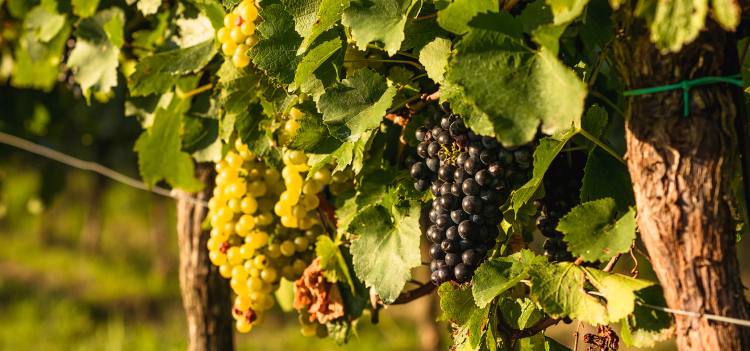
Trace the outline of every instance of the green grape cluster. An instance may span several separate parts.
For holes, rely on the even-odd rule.
[[[237,330],[244,333],[249,332],[253,326],[263,324],[264,312],[274,306],[275,302],[271,294],[278,289],[282,277],[291,281],[298,279],[314,258],[314,242],[323,231],[317,220],[309,217],[302,224],[301,229],[291,229],[282,224],[281,217],[274,215],[274,206],[282,196],[288,197],[287,185],[277,170],[267,166],[248,150],[247,146],[238,139],[235,144],[235,151],[229,151],[224,159],[216,164],[216,186],[213,196],[209,201],[211,232],[207,245],[211,262],[219,268],[219,273],[230,281],[230,286],[236,295],[232,312],[237,320],[236,325]]]
[[[375,61],[365,61],[368,60],[382,60],[382,55],[375,52],[370,53],[370,49],[363,51],[359,50],[354,42],[350,42],[347,47],[346,53],[345,53],[343,66],[346,68],[346,75],[349,76],[353,75],[356,70],[368,67],[376,70],[383,66],[383,62]]]

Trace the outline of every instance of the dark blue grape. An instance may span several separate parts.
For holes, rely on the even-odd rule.
[[[482,143],[485,148],[489,149],[493,149],[499,147],[500,145],[498,141],[495,138],[487,136],[483,136],[482,139]]]
[[[441,243],[441,248],[444,252],[449,253],[455,253],[459,248],[459,243],[454,240],[448,239],[444,239]]]
[[[410,172],[412,178],[417,179],[422,179],[426,177],[428,171],[426,165],[422,162],[418,162],[413,165]]]
[[[461,209],[458,209],[451,212],[450,215],[454,223],[460,223],[463,221],[468,219],[468,215]]]
[[[429,156],[428,147],[429,149],[429,142],[425,142],[427,141],[420,143],[417,147],[417,154],[422,158],[428,158]]]
[[[452,240],[456,240],[460,239],[460,237],[458,233],[457,226],[454,225],[454,226],[449,227],[445,232],[445,237]]]
[[[434,141],[430,143],[428,147],[428,153],[429,157],[437,157],[439,152],[441,149],[440,144],[436,141]]]
[[[479,194],[481,189],[481,186],[473,179],[475,178],[467,178],[462,184],[462,190],[465,195],[470,196],[474,196]]]
[[[470,281],[472,276],[473,272],[470,267],[469,267],[462,263],[456,265],[454,271],[455,278],[460,282],[462,283]]]
[[[454,253],[447,253],[445,256],[445,262],[446,266],[453,267],[460,263],[461,263],[461,258],[460,254]]]
[[[438,180],[432,182],[430,188],[433,195],[434,196],[436,197],[440,196],[440,189],[443,183],[442,181]]]
[[[440,167],[438,171],[438,175],[440,180],[442,180],[446,182],[452,182],[454,177],[455,168],[453,165],[449,164],[445,164]]]
[[[439,260],[444,258],[445,253],[443,252],[439,243],[434,243],[431,247],[429,251],[430,255],[434,260]]]
[[[503,164],[508,165],[512,163],[513,161],[513,157],[512,153],[508,150],[504,148],[500,148],[497,154],[497,160]]]
[[[473,175],[480,170],[481,166],[481,161],[478,159],[474,157],[470,157],[464,162],[463,166],[464,170],[470,175]]]
[[[484,146],[479,142],[471,142],[468,147],[468,151],[470,156],[472,157],[479,158],[481,154],[481,152],[485,150]]]
[[[444,282],[451,281],[455,279],[455,277],[453,273],[453,269],[450,269],[452,268],[448,266],[440,268],[437,272],[438,272],[438,276],[442,282]]]
[[[460,237],[465,239],[470,240],[477,236],[479,229],[477,224],[468,220],[466,220],[461,222],[458,226],[458,232]]]
[[[489,172],[487,169],[483,169],[475,173],[474,180],[481,186],[489,186],[494,178]]]
[[[469,214],[477,214],[481,213],[482,207],[482,203],[481,199],[475,196],[466,196],[462,201],[462,207],[465,212]]]
[[[438,170],[440,166],[440,160],[437,158],[427,158],[425,162],[427,167],[431,172],[436,173]]]
[[[419,127],[415,133],[415,136],[417,140],[421,142],[424,141],[426,133],[428,132],[428,129],[425,127]]]
[[[458,156],[456,160],[456,165],[459,167],[464,167],[464,164],[466,160],[470,157],[468,153],[466,152],[461,152]]]
[[[465,251],[464,251],[462,255],[462,261],[465,265],[470,266],[475,266],[479,263],[480,259],[479,255],[478,255],[474,249],[469,249]]]
[[[414,182],[415,191],[416,190],[420,192],[425,191],[428,189],[429,189],[429,183],[427,180],[423,179],[419,179]]]
[[[438,228],[442,229],[446,229],[450,226],[454,224],[449,215],[447,214],[443,214],[438,216],[437,217],[434,223],[435,223]]]

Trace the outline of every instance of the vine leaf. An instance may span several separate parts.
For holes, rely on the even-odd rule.
[[[354,75],[328,89],[320,98],[317,104],[319,110],[323,115],[323,120],[327,126],[332,136],[342,141],[355,142],[367,131],[378,127],[385,113],[397,91],[395,86],[388,87],[385,78],[370,69],[362,69],[355,71]]]
[[[424,18],[417,21],[407,21],[404,30],[405,39],[401,44],[400,50],[405,51],[413,48],[415,54],[421,51],[424,46],[438,38],[447,39],[450,33],[443,29],[437,22],[437,18]],[[421,10],[417,17],[433,16],[437,14],[435,4],[431,1],[423,1]]]
[[[484,112],[478,109],[474,103],[464,98],[465,93],[462,87],[451,84],[443,79],[441,84],[440,93],[440,102],[446,101],[450,102],[451,107],[454,113],[462,116],[467,126],[476,133],[482,135],[494,135],[494,127],[490,121],[489,116]]]
[[[499,4],[498,0],[457,0],[452,2],[446,7],[439,11],[437,21],[441,27],[451,32],[458,34],[464,34],[468,32],[470,28],[468,24],[478,13],[497,12],[499,8]]]
[[[345,49],[346,37],[342,30],[335,29],[326,32],[318,38],[296,68],[294,83],[297,89],[311,77],[320,80],[322,88],[327,88],[338,81],[338,73],[342,68]]]
[[[476,271],[474,278],[472,279],[473,289],[473,294],[477,307],[484,308],[497,296],[511,288],[523,279],[527,279],[529,270],[531,266],[547,262],[543,256],[537,256],[531,251],[525,249],[506,257],[500,257],[489,260],[481,265]]]
[[[589,0],[546,0],[546,2],[551,8],[554,18],[554,23],[559,24],[572,22],[574,20],[583,13],[584,9],[589,2]]]
[[[217,51],[213,44],[213,40],[208,40],[204,42],[190,47],[174,50],[164,52],[147,57],[141,60],[135,67],[135,71],[128,79],[128,86],[131,96],[143,96],[156,93],[161,94],[165,93],[173,87],[180,75],[197,72],[204,67],[215,55]]]
[[[355,142],[343,142],[335,138],[330,136],[325,139],[314,149],[308,152],[308,164],[311,168],[308,174],[313,174],[325,165],[334,161],[338,163],[333,171],[341,171],[351,164],[356,174],[363,167],[364,153],[365,149],[369,140],[372,136],[374,131],[369,131],[363,133],[361,138]]]
[[[444,75],[448,64],[448,60],[451,50],[451,41],[444,38],[437,38],[424,46],[419,53],[419,62],[425,67],[428,77],[437,83],[442,83],[444,80]]]
[[[319,0],[281,0],[285,7],[287,12],[292,16],[295,23],[295,31],[303,38],[310,36],[313,24],[316,22],[320,4]]]
[[[598,138],[603,134],[608,122],[608,115],[606,110],[597,104],[590,106],[581,119],[581,127],[594,137]],[[590,151],[595,149],[597,145],[593,141],[588,139],[582,135],[576,135],[571,139],[579,145],[584,146]]]
[[[551,135],[570,128],[572,122],[578,122],[583,111],[583,105],[587,92],[584,84],[573,71],[563,65],[551,51],[543,47],[538,52],[528,47],[516,35],[520,34],[520,22],[515,25],[506,19],[513,17],[506,14],[484,14],[469,24],[476,25],[457,45],[450,59],[446,80],[463,88],[464,97],[487,115],[494,127],[494,132],[504,145],[509,146],[525,144],[534,138],[540,123],[542,132]]]
[[[350,250],[353,257],[353,265],[357,276],[369,286],[373,286],[377,293],[385,303],[389,304],[394,302],[404,288],[406,282],[411,279],[411,269],[421,265],[421,257],[419,247],[421,232],[419,226],[421,207],[416,200],[395,205],[388,209],[382,206],[370,206],[359,212],[352,221],[349,229],[352,234],[360,237],[351,244]]]
[[[541,312],[533,301],[527,298],[508,298],[503,300],[499,303],[501,312],[505,320],[511,328],[521,330],[531,326],[540,320],[543,316]]]
[[[63,27],[65,23],[65,16],[58,14],[48,12],[43,6],[37,6],[29,13],[24,25],[28,28],[32,29],[36,38],[42,42],[47,43],[55,37]]]
[[[7,79],[8,70],[12,70],[11,85],[18,88],[29,88],[40,89],[46,91],[50,91],[58,82],[57,78],[60,72],[59,58],[63,55],[72,27],[72,26],[66,22],[66,23],[56,36],[45,45],[35,40],[33,31],[27,30],[20,39],[19,45],[16,45],[13,52],[13,60],[10,60],[10,54],[6,55],[3,50],[3,61],[7,64],[0,64],[0,80]],[[31,46],[37,46],[42,48],[40,55],[36,55],[32,53]],[[13,64],[7,65],[8,61]]]
[[[358,207],[356,200],[357,192],[353,190],[349,190],[336,197],[336,207],[335,216],[337,221],[336,236],[337,239],[342,238],[347,233],[352,220],[356,215]]]
[[[341,19],[344,12],[350,5],[351,0],[322,0],[319,5],[316,18],[310,28],[309,35],[307,35],[301,44],[297,52],[298,55],[303,54],[316,39],[320,35],[336,24]]]
[[[534,153],[533,172],[533,177],[524,185],[513,193],[511,200],[511,206],[517,214],[519,209],[530,200],[542,183],[544,175],[552,162],[573,134],[572,130],[564,133],[556,138],[549,137],[543,138]]]
[[[97,9],[99,5],[100,0],[71,0],[71,6],[74,14],[79,17],[83,19],[91,16],[95,14]]]
[[[148,16],[156,13],[161,5],[162,1],[160,0],[138,0],[136,8],[145,16]]]
[[[560,344],[553,339],[543,335],[540,333],[530,337],[517,340],[514,344],[512,350],[517,351],[570,351],[572,350]],[[510,346],[507,347],[510,349]]]
[[[635,205],[634,195],[629,172],[626,166],[601,148],[597,148],[589,154],[586,165],[584,169],[584,177],[580,195],[582,202],[595,200],[609,197],[614,199],[618,210],[622,212],[627,211],[628,207]]]
[[[234,127],[237,131],[239,137],[248,147],[251,152],[263,158],[271,156],[274,153],[280,153],[279,149],[273,147],[273,142],[265,132],[273,121],[264,117],[262,105],[256,104],[248,111],[243,111],[235,117]]]
[[[442,284],[438,290],[441,308],[444,313],[438,317],[437,321],[449,321],[459,326],[459,330],[454,335],[457,344],[463,340],[467,345],[473,349],[480,345],[483,335],[483,331],[489,323],[489,313],[492,308],[489,305],[484,308],[480,308],[475,304],[470,287],[467,285],[459,285],[449,282]]]
[[[303,57],[296,54],[297,49],[303,40],[295,30],[293,18],[285,9],[283,5],[275,3],[265,6],[260,15],[265,21],[256,27],[261,40],[248,50],[247,54],[252,58],[258,69],[265,71],[266,75],[285,85],[294,82],[296,69]]]
[[[119,51],[119,46],[114,44],[123,44],[122,29],[125,17],[123,11],[116,7],[101,11],[92,17],[79,20],[75,34],[78,40],[68,59],[68,64],[73,70],[77,82],[80,86],[89,104],[92,89],[105,94],[109,93],[112,87],[117,86],[117,72]]]
[[[639,17],[644,18],[650,27],[650,39],[663,53],[676,52],[680,50],[683,45],[693,42],[704,27],[709,5],[709,0],[677,0],[668,2],[654,1],[638,1],[634,14]],[[739,20],[739,9],[731,9],[738,4],[733,4],[729,1],[713,1],[713,4],[718,11],[716,18],[724,28],[733,28]]]
[[[345,10],[342,19],[342,23],[350,28],[352,37],[360,50],[365,50],[368,43],[377,42],[382,44],[382,49],[392,56],[396,54],[405,38],[404,29],[408,18],[411,13],[416,11],[412,11],[422,1],[414,0],[384,0],[376,1],[356,0],[351,2],[349,7]]]
[[[674,332],[674,322],[672,316],[665,312],[658,311],[644,307],[636,304],[633,313],[624,319],[622,323],[621,335],[623,340],[627,346],[644,347],[653,347],[656,342],[663,341],[669,339]],[[646,304],[661,306],[666,306],[666,302],[662,288],[658,284],[635,292],[636,300]]]
[[[189,192],[194,192],[202,189],[204,185],[194,177],[194,164],[189,154],[181,151],[182,144],[180,137],[180,132],[182,115],[188,107],[188,101],[174,97],[167,108],[158,107],[155,113],[153,125],[142,133],[135,143],[134,149],[138,154],[140,174],[150,189],[159,181],[166,180],[172,187],[179,188]]]
[[[320,263],[320,267],[326,279],[331,283],[342,282],[348,285],[353,293],[355,293],[355,287],[353,282],[346,262],[343,257],[338,245],[331,240],[331,238],[325,235],[318,236],[316,243],[316,254],[321,257]]]
[[[583,203],[575,207],[558,222],[557,230],[565,234],[563,240],[569,244],[568,248],[574,256],[581,257],[587,262],[604,261],[608,260],[617,254],[628,252],[636,235],[635,211],[632,209],[617,219],[617,207],[615,201],[610,198],[597,200]]]
[[[531,278],[531,298],[543,308],[545,312],[554,317],[578,319],[590,324],[599,325],[613,323],[633,313],[635,296],[634,292],[653,285],[654,283],[617,274],[612,274],[589,268],[584,268],[568,262],[554,264],[546,263],[539,265],[532,266],[529,273]],[[606,302],[586,293],[584,289],[586,281],[592,284],[603,296]]]
[[[318,116],[312,116],[308,115],[296,121],[300,124],[295,135],[291,137],[287,147],[293,150],[299,150],[307,152],[311,152],[317,148],[322,143],[331,137],[326,126],[323,124],[322,119]]]
[[[729,31],[734,31],[740,22],[741,7],[737,0],[711,0],[711,5],[713,9],[713,13],[714,17],[724,30]]]
[[[252,67],[237,68],[230,60],[226,60],[217,73],[218,81],[217,88],[220,90],[219,97],[225,109],[227,114],[238,114],[245,110],[250,102],[254,99],[255,88],[262,77],[255,73]]]

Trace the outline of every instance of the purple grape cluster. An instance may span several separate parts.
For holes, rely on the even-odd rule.
[[[432,275],[431,280],[436,286],[448,281],[463,283],[470,281],[476,268],[494,246],[499,233],[498,225],[503,217],[498,208],[506,201],[514,184],[523,184],[533,161],[533,148],[529,146],[510,148],[503,148],[496,138],[478,135],[466,127],[462,118],[453,115],[446,103],[435,116],[426,118],[424,125],[416,131],[416,137],[420,142],[417,148],[419,158],[412,156],[407,158],[416,191],[430,190],[435,198],[428,216],[433,224],[426,232],[426,236],[433,244],[430,249]]]
[[[545,257],[551,262],[575,261],[575,257],[568,251],[567,243],[563,240],[564,234],[556,230],[559,220],[580,202],[580,191],[584,174],[585,157],[579,157],[584,154],[574,154],[569,158],[565,155],[561,155],[555,158],[546,172],[548,176],[544,178],[545,197],[534,202],[540,215],[536,221],[536,226],[544,236],[548,238],[543,245]],[[554,175],[565,175],[564,177]]]

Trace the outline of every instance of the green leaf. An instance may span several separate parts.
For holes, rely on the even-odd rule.
[[[540,320],[543,316],[541,312],[533,301],[527,298],[511,298],[502,300],[499,304],[501,312],[505,320],[512,329],[522,330],[531,326]]]
[[[294,81],[295,83],[295,89],[299,88],[310,76],[315,75],[315,71],[326,63],[334,54],[339,53],[340,60],[336,63],[328,63],[339,68],[334,70],[334,74],[341,69],[343,62],[343,53],[345,50],[346,38],[342,31],[335,30],[331,30],[319,37],[315,44],[304,56],[304,57],[297,67]],[[333,67],[323,67],[328,70]],[[335,82],[337,77],[332,80]]]
[[[75,34],[79,39],[70,54],[67,65],[72,68],[76,79],[88,101],[93,90],[105,94],[109,93],[112,87],[117,86],[117,68],[119,64],[118,58],[120,50],[116,44],[122,44],[122,28],[125,16],[123,11],[115,6],[106,10],[101,11],[92,17],[79,20]]]
[[[136,8],[145,16],[148,16],[156,13],[161,5],[162,1],[160,0],[138,0]]]
[[[711,6],[713,9],[713,15],[716,20],[722,27],[725,31],[735,31],[740,21],[741,7],[737,0],[711,0]]]
[[[574,133],[567,133],[558,139],[548,137],[541,140],[540,144],[534,152],[533,175],[532,179],[513,193],[511,201],[513,209],[517,211],[525,204],[529,201],[542,183],[543,177],[553,160],[562,149],[573,134]]]
[[[73,11],[73,13],[81,18],[89,17],[95,14],[99,4],[100,0],[71,0],[71,4]]]
[[[537,28],[532,31],[532,39],[538,44],[548,49],[555,55],[559,55],[559,41],[561,36],[566,29],[568,24],[563,24],[561,25],[544,25]]]
[[[359,236],[351,245],[354,269],[358,277],[369,286],[373,286],[376,292],[387,305],[394,302],[404,288],[405,283],[411,279],[411,269],[421,265],[421,257],[419,246],[421,234],[419,223],[421,208],[420,204],[416,202],[408,202],[401,206],[393,206],[391,210],[380,206],[370,206],[359,212],[353,220],[350,228],[351,234]]]
[[[597,139],[603,134],[608,122],[608,115],[606,110],[595,103],[587,110],[585,115],[581,118],[581,128]],[[588,150],[593,150],[597,146],[593,141],[588,139],[582,135],[575,135],[572,140],[578,144],[587,147]]]
[[[34,30],[34,35],[42,42],[46,43],[53,39],[63,27],[65,23],[65,16],[51,13],[41,6],[37,6],[29,13],[25,23],[25,27]]]
[[[197,45],[186,48],[168,51],[153,55],[142,59],[136,66],[136,71],[128,79],[128,86],[131,96],[143,96],[156,93],[162,94],[170,90],[177,81],[178,75],[198,72],[214,57],[217,51],[213,44],[213,40],[208,40]]]
[[[40,57],[32,58],[29,53],[29,46],[31,42],[35,42],[33,31],[26,31],[21,38],[20,44],[15,46],[12,57],[16,60],[12,59],[10,54],[3,51],[3,67],[12,71],[11,80],[11,86],[19,88],[27,88],[40,89],[44,91],[50,91],[58,82],[57,78],[60,72],[60,59],[66,47],[66,43],[70,35],[71,29],[70,25],[66,24],[50,42],[46,46],[46,50],[42,53]],[[10,62],[10,66],[5,66],[6,62]]]
[[[494,126],[494,131],[503,144],[508,146],[525,144],[534,138],[540,123],[542,131],[547,134],[554,134],[570,128],[571,124],[579,119],[583,111],[583,103],[586,96],[586,85],[577,77],[575,73],[565,66],[546,48],[536,51],[530,49],[521,41],[507,35],[508,28],[498,24],[492,29],[473,29],[456,45],[455,52],[450,59],[446,80],[463,88],[466,99],[487,115]],[[499,22],[504,16],[496,15]]]
[[[343,24],[350,28],[352,37],[360,50],[365,50],[368,43],[377,42],[382,44],[381,48],[391,56],[396,54],[405,38],[404,31],[408,16],[419,0],[382,0],[378,1],[360,0],[354,0],[344,12],[342,20]]]
[[[428,77],[437,83],[442,83],[444,80],[444,75],[446,71],[451,50],[451,41],[443,38],[436,38],[435,40],[429,43],[422,48],[419,53],[419,62],[425,67]]]
[[[636,304],[633,313],[622,321],[621,338],[627,346],[644,347],[653,347],[655,343],[669,339],[674,332],[674,322],[672,316],[668,313],[644,307]],[[658,306],[667,306],[661,286],[655,285],[636,292],[636,300],[642,303]]]
[[[635,211],[631,210],[623,215],[618,219],[615,201],[609,198],[586,202],[575,207],[558,222],[557,230],[565,234],[563,240],[569,244],[568,249],[575,256],[583,258],[586,262],[605,261],[619,253],[628,252],[636,235]]]
[[[247,53],[252,58],[258,69],[265,71],[266,75],[276,80],[281,84],[291,84],[294,80],[296,69],[303,57],[297,56],[296,52],[303,40],[295,30],[292,16],[285,10],[283,5],[273,4],[264,8],[260,15],[264,21],[257,27],[257,31],[263,39],[254,45]]]
[[[536,28],[546,24],[550,24],[554,21],[550,6],[544,1],[532,1],[525,7],[519,16],[515,18],[520,22],[525,33],[530,33]]]
[[[360,139],[353,143],[347,142],[343,142],[333,137],[328,137],[319,143],[315,149],[308,152],[308,164],[311,168],[308,174],[313,174],[325,165],[336,160],[337,164],[334,170],[341,171],[351,164],[356,174],[362,168],[364,157],[364,150],[374,131],[369,131],[364,133]]]
[[[181,117],[189,102],[175,97],[166,109],[159,107],[156,111],[153,126],[143,132],[136,142],[134,150],[138,152],[140,174],[144,181],[149,187],[153,187],[158,181],[165,180],[174,188],[180,188],[189,192],[195,192],[203,188],[204,184],[194,177],[194,164],[189,154],[181,151],[180,129],[181,125]]]
[[[470,30],[468,23],[479,13],[497,12],[500,6],[497,0],[455,0],[445,8],[439,11],[437,21],[441,27],[451,32],[458,34],[465,34]]]
[[[336,236],[337,240],[343,237],[348,231],[351,222],[356,215],[358,207],[357,202],[356,191],[351,190],[343,193],[336,197],[335,203],[336,207],[335,216],[337,220]]]
[[[631,181],[627,166],[602,149],[598,148],[590,153],[584,170],[585,172],[580,195],[582,202],[595,200],[605,198],[613,198],[617,205],[618,211],[625,212],[631,206],[635,206],[635,200]]]
[[[545,312],[552,316],[561,318],[568,317],[581,320],[587,323],[598,325],[613,323],[625,317],[633,311],[635,297],[634,292],[653,285],[651,282],[635,279],[617,274],[611,274],[590,268],[584,268],[568,262],[553,264],[548,263],[532,266],[529,273],[531,278],[531,298],[543,308]],[[605,301],[588,294],[583,288],[588,280],[603,296]]]
[[[309,36],[311,34],[312,26],[316,21],[320,4],[319,0],[281,0],[285,7],[287,12],[292,16],[295,23],[295,29],[300,36],[304,38]]]
[[[466,285],[459,285],[449,282],[442,284],[437,291],[440,298],[440,306],[444,313],[438,317],[437,321],[449,321],[461,327],[457,333],[463,335],[453,335],[457,339],[465,339],[470,347],[475,348],[479,346],[484,330],[489,323],[489,318],[490,306],[483,308],[479,308],[474,304],[470,286]]]
[[[248,147],[251,152],[263,158],[270,156],[273,151],[278,151],[273,148],[273,142],[266,133],[268,127],[272,120],[266,118],[263,112],[263,107],[256,103],[249,111],[243,111],[237,115],[234,125],[239,137]]]
[[[414,53],[416,54],[421,51],[424,46],[429,43],[434,41],[439,38],[447,39],[451,34],[442,28],[437,22],[437,17],[432,17],[414,21],[407,21],[404,30],[404,40],[401,44],[400,51],[405,51],[414,48]],[[438,14],[433,1],[423,1],[421,10],[417,17],[423,17]]]
[[[223,19],[226,14],[224,9],[221,4],[215,1],[211,0],[195,0],[195,5],[210,21],[215,32],[224,26]]]
[[[551,8],[554,18],[554,23],[559,24],[571,22],[581,15],[589,0],[546,0],[546,2]]]
[[[320,267],[325,277],[328,281],[333,283],[341,281],[347,284],[353,293],[355,293],[355,287],[353,282],[346,262],[337,244],[332,241],[331,238],[325,235],[318,236],[316,243],[316,254],[321,257],[320,263]]]
[[[294,136],[292,136],[287,146],[289,149],[310,152],[314,150],[322,143],[331,137],[326,126],[323,124],[322,119],[318,116],[306,116],[297,120],[300,125]]]
[[[125,102],[125,116],[135,116],[140,123],[143,129],[149,128],[153,125],[154,115],[158,107],[165,109],[167,109],[174,95],[171,91],[162,95],[152,95],[144,97],[128,97]]]
[[[676,52],[680,50],[683,45],[693,42],[704,27],[706,16],[708,12],[708,0],[682,0],[666,1],[640,0],[637,4],[634,14],[645,19],[649,25],[651,34],[650,39],[663,53]]]
[[[476,133],[482,135],[494,135],[494,127],[490,121],[488,115],[482,111],[478,109],[474,103],[466,99],[464,89],[459,86],[451,84],[443,80],[440,90],[441,91],[440,102],[446,101],[450,102],[451,107],[454,113],[462,116],[465,122],[466,126]]]
[[[249,66],[242,68],[237,68],[230,60],[226,60],[217,73],[218,81],[217,87],[220,91],[219,96],[222,103],[227,113],[232,114],[238,114],[245,110],[250,102],[256,99],[255,95],[258,83],[261,79],[261,75],[255,73],[255,70]]]
[[[322,0],[318,8],[316,18],[310,28],[310,33],[305,38],[301,44],[297,52],[297,55],[303,54],[316,39],[320,35],[332,27],[341,19],[344,12],[350,5],[351,0]]]
[[[486,307],[494,298],[515,285],[523,279],[527,279],[529,270],[532,265],[540,264],[547,261],[543,256],[537,256],[531,251],[525,249],[507,257],[500,257],[489,260],[478,267],[472,280],[473,288],[473,295],[477,305],[481,308]]]
[[[70,0],[41,0],[41,6],[45,8],[48,12],[56,14],[65,14],[71,11],[71,7]],[[1,5],[3,1],[0,1]],[[33,3],[32,1],[28,3]]]
[[[229,10],[231,9],[242,2],[242,0],[222,0],[222,3],[228,11]]]
[[[340,140],[350,142],[356,142],[364,132],[378,127],[391,103],[397,91],[396,87],[388,87],[385,78],[370,69],[356,70],[354,75],[328,89],[320,98],[317,105],[323,115],[323,119],[332,136]]]

